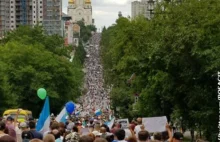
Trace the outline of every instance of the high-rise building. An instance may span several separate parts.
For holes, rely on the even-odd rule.
[[[49,35],[53,34],[57,34],[63,36],[62,26],[62,0],[0,0],[0,37],[4,36],[5,33],[16,28],[20,25],[26,25],[33,26],[38,24],[43,26],[45,30]]]
[[[62,0],[43,0],[43,26],[48,35],[57,34],[61,36],[63,35],[63,31],[62,12]]]
[[[152,9],[150,9],[152,3],[154,5],[156,4],[156,0],[145,0],[137,1],[138,0],[134,1],[131,4],[131,15],[132,19],[133,19],[141,15],[145,17],[146,18],[150,19],[152,15]]]
[[[0,37],[3,37],[5,33],[9,31],[14,28],[15,28],[15,19],[14,21],[15,16],[15,12],[14,7],[15,9],[15,3],[14,5],[15,1],[13,0],[0,0]]]
[[[94,21],[92,18],[92,8],[91,1],[89,0],[69,0],[68,5],[68,15],[72,17],[72,22],[75,22],[83,20],[86,26],[87,25],[92,25]]]

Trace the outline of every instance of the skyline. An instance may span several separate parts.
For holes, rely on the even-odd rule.
[[[105,26],[108,27],[115,23],[115,22],[118,17],[118,12],[121,11],[123,15],[123,16],[127,17],[128,15],[131,16],[131,2],[132,0],[95,0],[91,0],[92,3],[93,15],[92,14],[94,21],[95,19],[95,24],[98,30]],[[64,0],[63,2],[62,11],[65,13],[67,13],[68,0]]]

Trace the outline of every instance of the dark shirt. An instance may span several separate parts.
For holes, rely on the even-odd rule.
[[[35,130],[30,130],[30,131],[32,135],[33,139],[36,138],[42,140],[43,140],[43,135],[39,132]]]

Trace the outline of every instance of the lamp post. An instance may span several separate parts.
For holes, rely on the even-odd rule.
[[[155,1],[153,0],[149,0],[148,3],[148,9],[150,12],[149,19],[151,19],[153,15],[154,5]]]

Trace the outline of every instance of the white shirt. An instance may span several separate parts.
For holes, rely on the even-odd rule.
[[[135,127],[134,131],[137,138],[138,138],[138,134],[141,130],[141,126],[143,125],[139,125],[135,126]]]

